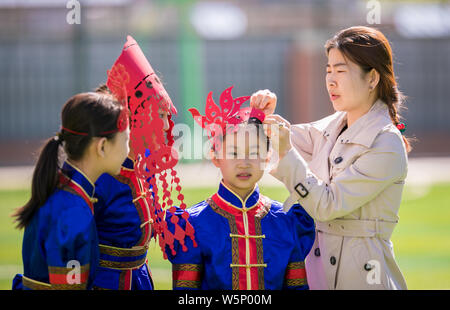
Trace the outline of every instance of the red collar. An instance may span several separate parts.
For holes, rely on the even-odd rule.
[[[217,193],[215,193],[211,198],[220,208],[229,213],[235,215],[241,214],[244,212],[246,212],[250,214],[255,214],[264,206],[265,202],[264,196],[260,195],[259,199],[256,204],[248,208],[246,207],[237,207],[226,201]]]

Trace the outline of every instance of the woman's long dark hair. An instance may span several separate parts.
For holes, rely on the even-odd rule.
[[[395,75],[394,75],[392,50],[390,46],[389,42],[382,32],[374,28],[362,26],[355,26],[340,31],[332,38],[327,41],[325,45],[327,55],[332,48],[336,48],[352,61],[359,65],[365,73],[369,73],[371,69],[375,69],[380,75],[380,80],[376,88],[378,97],[387,105],[392,123],[397,126],[400,122],[400,115],[398,111],[401,107],[406,98],[398,88]],[[411,146],[407,138],[403,136],[404,143],[408,152],[411,151]]]
[[[110,95],[91,92],[87,93],[80,93],[70,98],[65,104],[62,110],[61,118],[62,122],[62,129],[56,136],[51,138],[46,141],[41,151],[33,174],[32,181],[31,198],[25,205],[17,209],[13,215],[17,224],[17,228],[23,228],[27,226],[36,212],[47,200],[57,187],[60,169],[59,164],[59,146],[63,145],[65,154],[67,158],[75,161],[82,158],[93,137],[105,137],[108,139],[113,139],[116,133],[100,134],[104,132],[114,132],[117,127],[117,122],[121,109],[121,105]]]

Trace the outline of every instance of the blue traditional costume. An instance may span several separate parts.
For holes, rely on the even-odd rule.
[[[103,289],[126,290],[134,289],[139,290],[149,290],[153,289],[150,269],[147,264],[147,251],[152,232],[152,223],[149,206],[149,201],[147,197],[150,193],[143,185],[141,180],[136,175],[134,169],[134,161],[128,157],[123,164],[119,175],[115,176],[104,174],[96,181],[96,196],[99,200],[94,206],[98,233],[99,237],[100,259],[98,271],[96,276],[94,289]]]
[[[217,193],[187,210],[189,217],[168,213],[167,218],[169,229],[173,230],[172,224],[177,223],[182,226],[188,223],[194,227],[197,245],[188,240],[183,244],[176,242],[176,253],[166,248],[169,259],[173,265],[173,289],[253,290],[308,289],[304,261],[314,242],[314,222],[300,205],[294,205],[288,214],[284,212],[281,204],[261,195],[257,183],[244,201],[222,182]],[[246,121],[261,124],[265,116],[262,110],[240,107],[249,97],[232,98],[230,87],[220,95],[220,109],[213,101],[211,91],[208,95],[205,111],[206,116],[202,116],[195,108],[189,110],[198,124],[207,130],[208,136],[217,151],[220,147],[224,134],[238,131],[238,125]]]
[[[22,252],[24,271],[24,275],[18,274],[13,281],[13,289],[34,289],[38,290],[61,289],[88,289],[92,288],[96,267],[99,259],[97,235],[93,212],[94,191],[95,187],[83,173],[66,161],[63,166],[58,187],[45,203],[37,211],[30,222],[25,228]]]
[[[131,116],[131,147],[135,158],[127,158],[123,164],[120,174],[115,176],[104,174],[97,180],[97,193],[98,201],[95,205],[95,218],[99,235],[100,261],[94,287],[96,289],[150,290],[154,288],[150,270],[147,264],[147,250],[151,237],[161,236],[164,227],[160,224],[165,224],[162,207],[172,205],[165,200],[169,199],[170,193],[163,171],[174,167],[177,161],[171,158],[173,139],[171,132],[173,125],[170,115],[177,112],[163,86],[135,40],[129,35],[121,54],[108,74],[107,86],[114,95],[127,98]],[[169,129],[167,133],[167,145],[165,141],[163,123],[158,114],[160,108],[169,113]],[[164,193],[163,200],[159,201],[155,177],[159,173],[158,180],[163,183]],[[171,172],[172,177],[177,176],[173,168]],[[165,244],[164,240],[160,238],[160,243]],[[176,184],[177,191],[182,188]],[[175,178],[175,183],[180,179]]]
[[[297,204],[292,207],[288,214],[284,212],[281,204],[260,194],[258,186],[243,200],[236,194],[221,182],[217,193],[208,199],[197,204],[187,210],[190,216],[189,221],[195,230],[195,236],[198,246],[194,248],[189,239],[186,243],[188,250],[184,252],[178,249],[176,256],[167,251],[169,259],[173,265],[173,289],[252,290],[308,289],[304,261],[314,242],[314,222],[301,206]],[[167,217],[169,224],[172,215],[168,213]],[[179,222],[185,221],[180,217]]]

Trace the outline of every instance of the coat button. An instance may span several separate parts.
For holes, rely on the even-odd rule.
[[[314,252],[314,255],[318,257],[320,256],[320,248],[316,248]]]
[[[342,162],[343,160],[344,159],[340,156],[338,157],[334,160],[335,165],[336,164],[338,164]]]
[[[330,259],[330,261],[331,265],[335,265],[336,263],[336,259],[333,255]]]
[[[364,268],[367,272],[368,271],[372,270],[372,265],[368,263],[367,262],[364,266]]]

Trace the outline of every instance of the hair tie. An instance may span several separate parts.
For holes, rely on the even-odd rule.
[[[406,124],[402,123],[398,123],[396,126],[399,131],[403,134],[406,130]]]
[[[60,144],[62,143],[64,139],[63,138],[62,132],[58,132],[58,134],[57,132],[53,139],[54,140]]]

